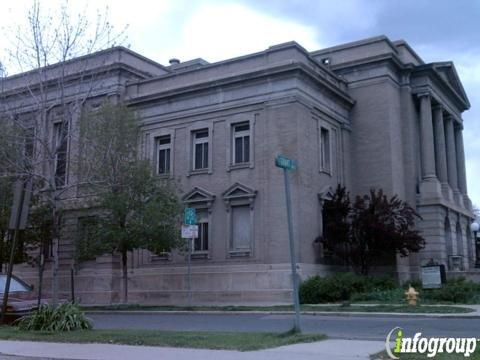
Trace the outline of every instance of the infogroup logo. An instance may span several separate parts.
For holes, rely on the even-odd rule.
[[[462,354],[466,357],[470,357],[471,354],[474,353],[477,346],[477,341],[480,341],[480,339],[474,338],[456,338],[422,337],[422,333],[418,332],[412,337],[405,337],[403,329],[399,327],[396,327],[387,334],[385,345],[387,353],[391,359],[400,359],[397,355],[410,353],[427,354],[427,357],[431,358],[435,357],[438,353],[450,353]],[[394,347],[391,349],[391,342],[394,342]]]

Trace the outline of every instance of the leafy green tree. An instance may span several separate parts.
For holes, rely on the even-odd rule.
[[[85,140],[80,163],[81,173],[86,175],[95,196],[95,203],[101,213],[90,225],[88,244],[77,247],[77,259],[85,259],[107,252],[121,253],[123,277],[123,301],[127,303],[128,297],[127,258],[128,252],[137,249],[147,249],[155,253],[160,253],[176,247],[179,236],[179,231],[181,208],[174,186],[166,181],[162,182],[152,174],[152,167],[149,161],[140,159],[138,151],[139,121],[133,112],[125,106],[105,103],[100,110],[82,118],[82,135]]]
[[[367,275],[372,267],[387,259],[393,259],[398,254],[403,257],[420,250],[424,247],[425,242],[419,231],[415,229],[415,221],[421,218],[409,204],[395,196],[390,198],[381,190],[372,189],[368,194],[356,197],[352,204],[348,193],[344,187],[338,187],[332,200],[325,203],[325,236],[323,240],[326,247],[330,249],[335,257],[352,266],[355,271],[363,275]]]

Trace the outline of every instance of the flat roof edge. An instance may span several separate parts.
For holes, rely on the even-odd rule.
[[[398,52],[393,42],[385,35],[381,35],[377,36],[364,39],[346,43],[330,47],[314,51],[310,53],[313,56],[331,53],[337,51],[346,49],[353,48],[369,44],[383,41],[387,43],[391,47],[394,52]]]

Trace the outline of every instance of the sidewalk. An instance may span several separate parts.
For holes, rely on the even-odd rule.
[[[339,360],[368,360],[370,355],[384,350],[386,344],[381,341],[334,340],[326,340],[321,342],[298,344],[258,351],[246,352],[218,350],[136,346],[99,344],[69,344],[15,341],[0,341],[0,354],[33,357],[42,357],[56,359],[94,360],[159,360],[249,360]]]
[[[405,313],[383,312],[335,311],[322,311],[321,306],[332,306],[332,304],[317,304],[318,310],[302,310],[301,314],[305,315],[332,316],[359,316],[382,317],[386,316],[395,317],[414,317],[455,318],[480,318],[480,305],[467,305],[453,304],[447,306],[467,308],[474,310],[473,312],[465,313]],[[250,314],[283,315],[289,315],[294,313],[293,311],[277,310],[251,310],[253,311],[221,310],[140,310],[90,310],[86,309],[85,313],[98,314],[168,314],[172,315],[179,314],[189,314],[193,313],[198,314],[229,314],[233,315]],[[362,306],[366,307],[380,305],[382,304],[351,304],[355,306]],[[431,306],[444,306],[442,305],[428,305]]]

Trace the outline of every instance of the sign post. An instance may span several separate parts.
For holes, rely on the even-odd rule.
[[[7,272],[6,282],[4,291],[2,307],[0,315],[0,323],[4,322],[6,310],[8,303],[10,285],[13,269],[14,258],[20,230],[24,230],[26,227],[28,212],[32,190],[32,181],[17,180],[13,186],[14,198],[11,212],[9,228],[13,231],[13,240],[12,240],[10,256]]]
[[[196,208],[185,208],[184,215],[184,226],[182,226],[182,238],[186,238],[188,243],[187,268],[188,275],[187,276],[188,305],[189,307],[192,306],[191,280],[191,263],[192,245],[196,237],[198,237],[198,228],[196,216]]]
[[[299,288],[295,254],[292,213],[291,206],[291,199],[289,179],[287,172],[296,169],[296,161],[285,157],[286,156],[278,155],[275,160],[275,165],[278,167],[283,169],[285,186],[286,203],[289,237],[290,253],[293,289],[293,299],[295,311],[294,328],[295,331],[301,332],[300,315]]]

